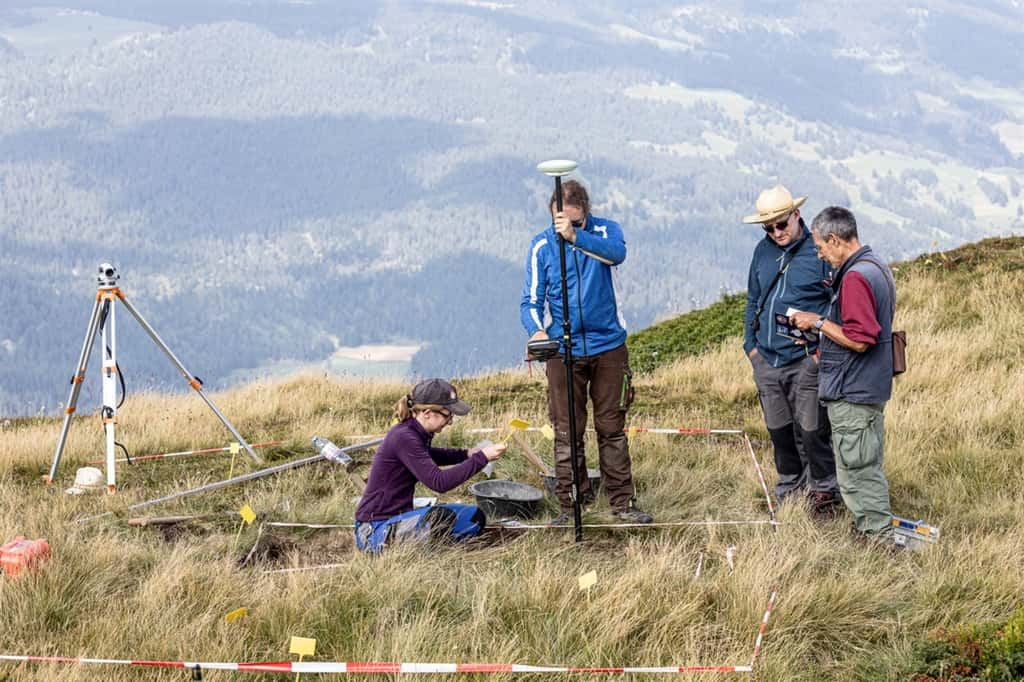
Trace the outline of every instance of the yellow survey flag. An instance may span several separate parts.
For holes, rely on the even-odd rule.
[[[239,511],[239,512],[245,524],[251,524],[256,518],[256,514],[249,504],[245,504]]]
[[[306,656],[314,656],[316,647],[316,639],[311,638],[297,637],[293,636],[290,640],[290,653],[297,654],[301,657]]]
[[[549,425],[544,425],[541,429],[542,436],[548,440],[553,441],[555,436],[553,428]]]
[[[583,591],[589,589],[595,585],[597,581],[597,577],[596,570],[593,570],[578,577],[579,590]]]
[[[232,623],[236,620],[247,615],[249,610],[245,607],[242,607],[232,611],[225,615],[225,620],[230,623]]]
[[[231,455],[228,479],[233,478],[233,469],[236,457],[236,455],[240,452],[241,448],[240,443],[236,441],[232,441],[229,445],[228,449]]]
[[[513,418],[509,423],[507,428],[514,430],[512,431],[525,429],[529,427],[529,422],[515,418]],[[507,436],[502,438],[501,439],[500,443],[505,444],[508,438]],[[504,435],[504,428],[502,432]]]

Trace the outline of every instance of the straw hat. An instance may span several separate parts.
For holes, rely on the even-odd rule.
[[[77,470],[73,487],[66,490],[66,494],[78,495],[86,493],[101,492],[105,487],[105,479],[103,474],[100,469],[93,467],[82,467]]]
[[[743,218],[743,223],[751,224],[756,223],[770,223],[800,207],[807,200],[806,196],[794,199],[788,189],[780,184],[761,192],[756,202],[757,213]]]

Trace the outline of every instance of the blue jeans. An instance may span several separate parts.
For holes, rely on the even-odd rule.
[[[355,522],[355,540],[357,548],[367,553],[379,553],[389,544],[405,542],[409,540],[442,543],[452,543],[459,542],[479,534],[486,525],[484,513],[476,505],[454,504],[442,504],[412,510],[381,521]]]

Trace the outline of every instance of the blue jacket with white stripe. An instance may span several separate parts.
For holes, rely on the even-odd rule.
[[[748,355],[755,346],[760,355],[774,367],[782,367],[802,358],[816,350],[816,344],[798,345],[791,339],[776,333],[775,314],[785,315],[789,308],[826,315],[831,297],[831,288],[824,283],[832,277],[831,265],[818,258],[810,232],[800,218],[801,233],[796,242],[784,248],[779,246],[767,235],[758,242],[752,258],[748,279],[744,350]],[[759,317],[759,328],[755,331],[752,324],[758,305],[763,302],[763,308]],[[779,277],[774,277],[781,269],[785,269]]]
[[[621,227],[614,221],[588,215],[585,227],[576,229],[576,244],[566,243],[566,276],[569,304],[573,357],[593,356],[623,345],[627,335],[625,324],[618,311],[613,282],[612,268],[625,260],[626,248]],[[564,355],[561,280],[558,236],[553,224],[532,239],[526,261],[526,273],[521,302],[521,322],[529,335],[545,330],[549,337],[560,339],[560,350]],[[551,315],[545,321],[545,304]]]

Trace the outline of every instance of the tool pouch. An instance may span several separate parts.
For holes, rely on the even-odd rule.
[[[894,330],[892,333],[893,374],[895,376],[901,374],[906,371],[907,367],[906,360],[906,354],[907,336],[905,331],[901,330]]]

